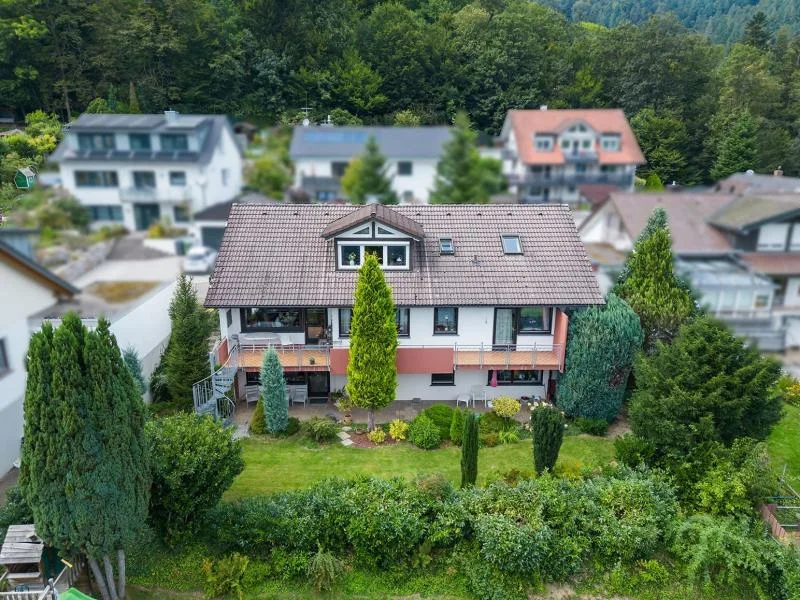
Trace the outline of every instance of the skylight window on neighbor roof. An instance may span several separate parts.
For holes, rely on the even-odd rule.
[[[455,249],[454,244],[451,238],[440,238],[439,243],[440,250],[440,254],[445,255],[452,255],[455,253]]]
[[[522,254],[522,251],[520,239],[518,235],[502,235],[501,238],[502,246],[504,254]]]

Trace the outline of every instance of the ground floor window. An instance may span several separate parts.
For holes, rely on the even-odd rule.
[[[435,373],[431,374],[431,386],[436,386],[455,385],[453,371],[448,373]]]
[[[92,221],[123,221],[123,214],[121,206],[107,205],[94,205],[88,207],[90,217]]]
[[[5,339],[0,339],[0,376],[10,371],[10,366],[6,350],[5,343]]]
[[[174,206],[174,219],[175,223],[185,223],[189,222],[189,211],[187,207],[183,206]]]
[[[502,370],[494,371],[490,370],[488,373],[487,385],[493,385],[496,377],[496,384],[500,386],[505,385],[540,385],[543,381],[543,371],[539,370]]]

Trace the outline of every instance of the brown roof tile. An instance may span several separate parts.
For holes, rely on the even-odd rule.
[[[442,205],[379,207],[399,217],[394,223],[408,219],[420,226],[422,242],[412,243],[412,270],[384,272],[398,305],[589,305],[603,302],[587,256],[567,205],[466,206]],[[233,205],[206,300],[207,307],[255,306],[352,306],[357,272],[336,270],[335,240],[321,237],[331,224],[365,208],[346,205]],[[520,255],[504,255],[499,235],[513,232],[520,236],[524,252]],[[454,255],[439,255],[439,237],[452,237],[456,250]]]
[[[750,227],[787,213],[800,211],[800,194],[748,194],[736,198],[709,217],[709,222],[722,228],[740,232]]]
[[[743,253],[741,256],[742,260],[752,269],[758,272],[770,275],[795,275],[800,274],[800,254],[793,252],[789,253],[779,252],[754,252],[752,253]]]

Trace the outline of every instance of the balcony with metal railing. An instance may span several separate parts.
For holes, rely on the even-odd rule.
[[[120,188],[120,200],[124,202],[159,203],[180,203],[188,201],[191,199],[187,188],[164,188],[144,186],[131,186],[133,187]]]
[[[632,184],[633,180],[633,175],[628,173],[574,173],[570,174],[541,172],[537,173],[533,172],[528,172],[522,175],[516,174],[508,174],[507,177],[510,184],[521,184],[534,185],[543,187],[556,186],[590,184],[607,184],[623,186],[628,186]]]

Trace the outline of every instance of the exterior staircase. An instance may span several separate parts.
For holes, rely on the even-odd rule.
[[[235,403],[228,393],[234,382],[239,363],[238,356],[238,346],[233,346],[230,350],[226,362],[221,366],[212,372],[210,376],[198,382],[193,385],[193,399],[195,412],[200,415],[209,414],[216,419],[220,419],[227,424],[231,423],[235,410]],[[216,357],[216,348],[209,354],[213,365]]]

